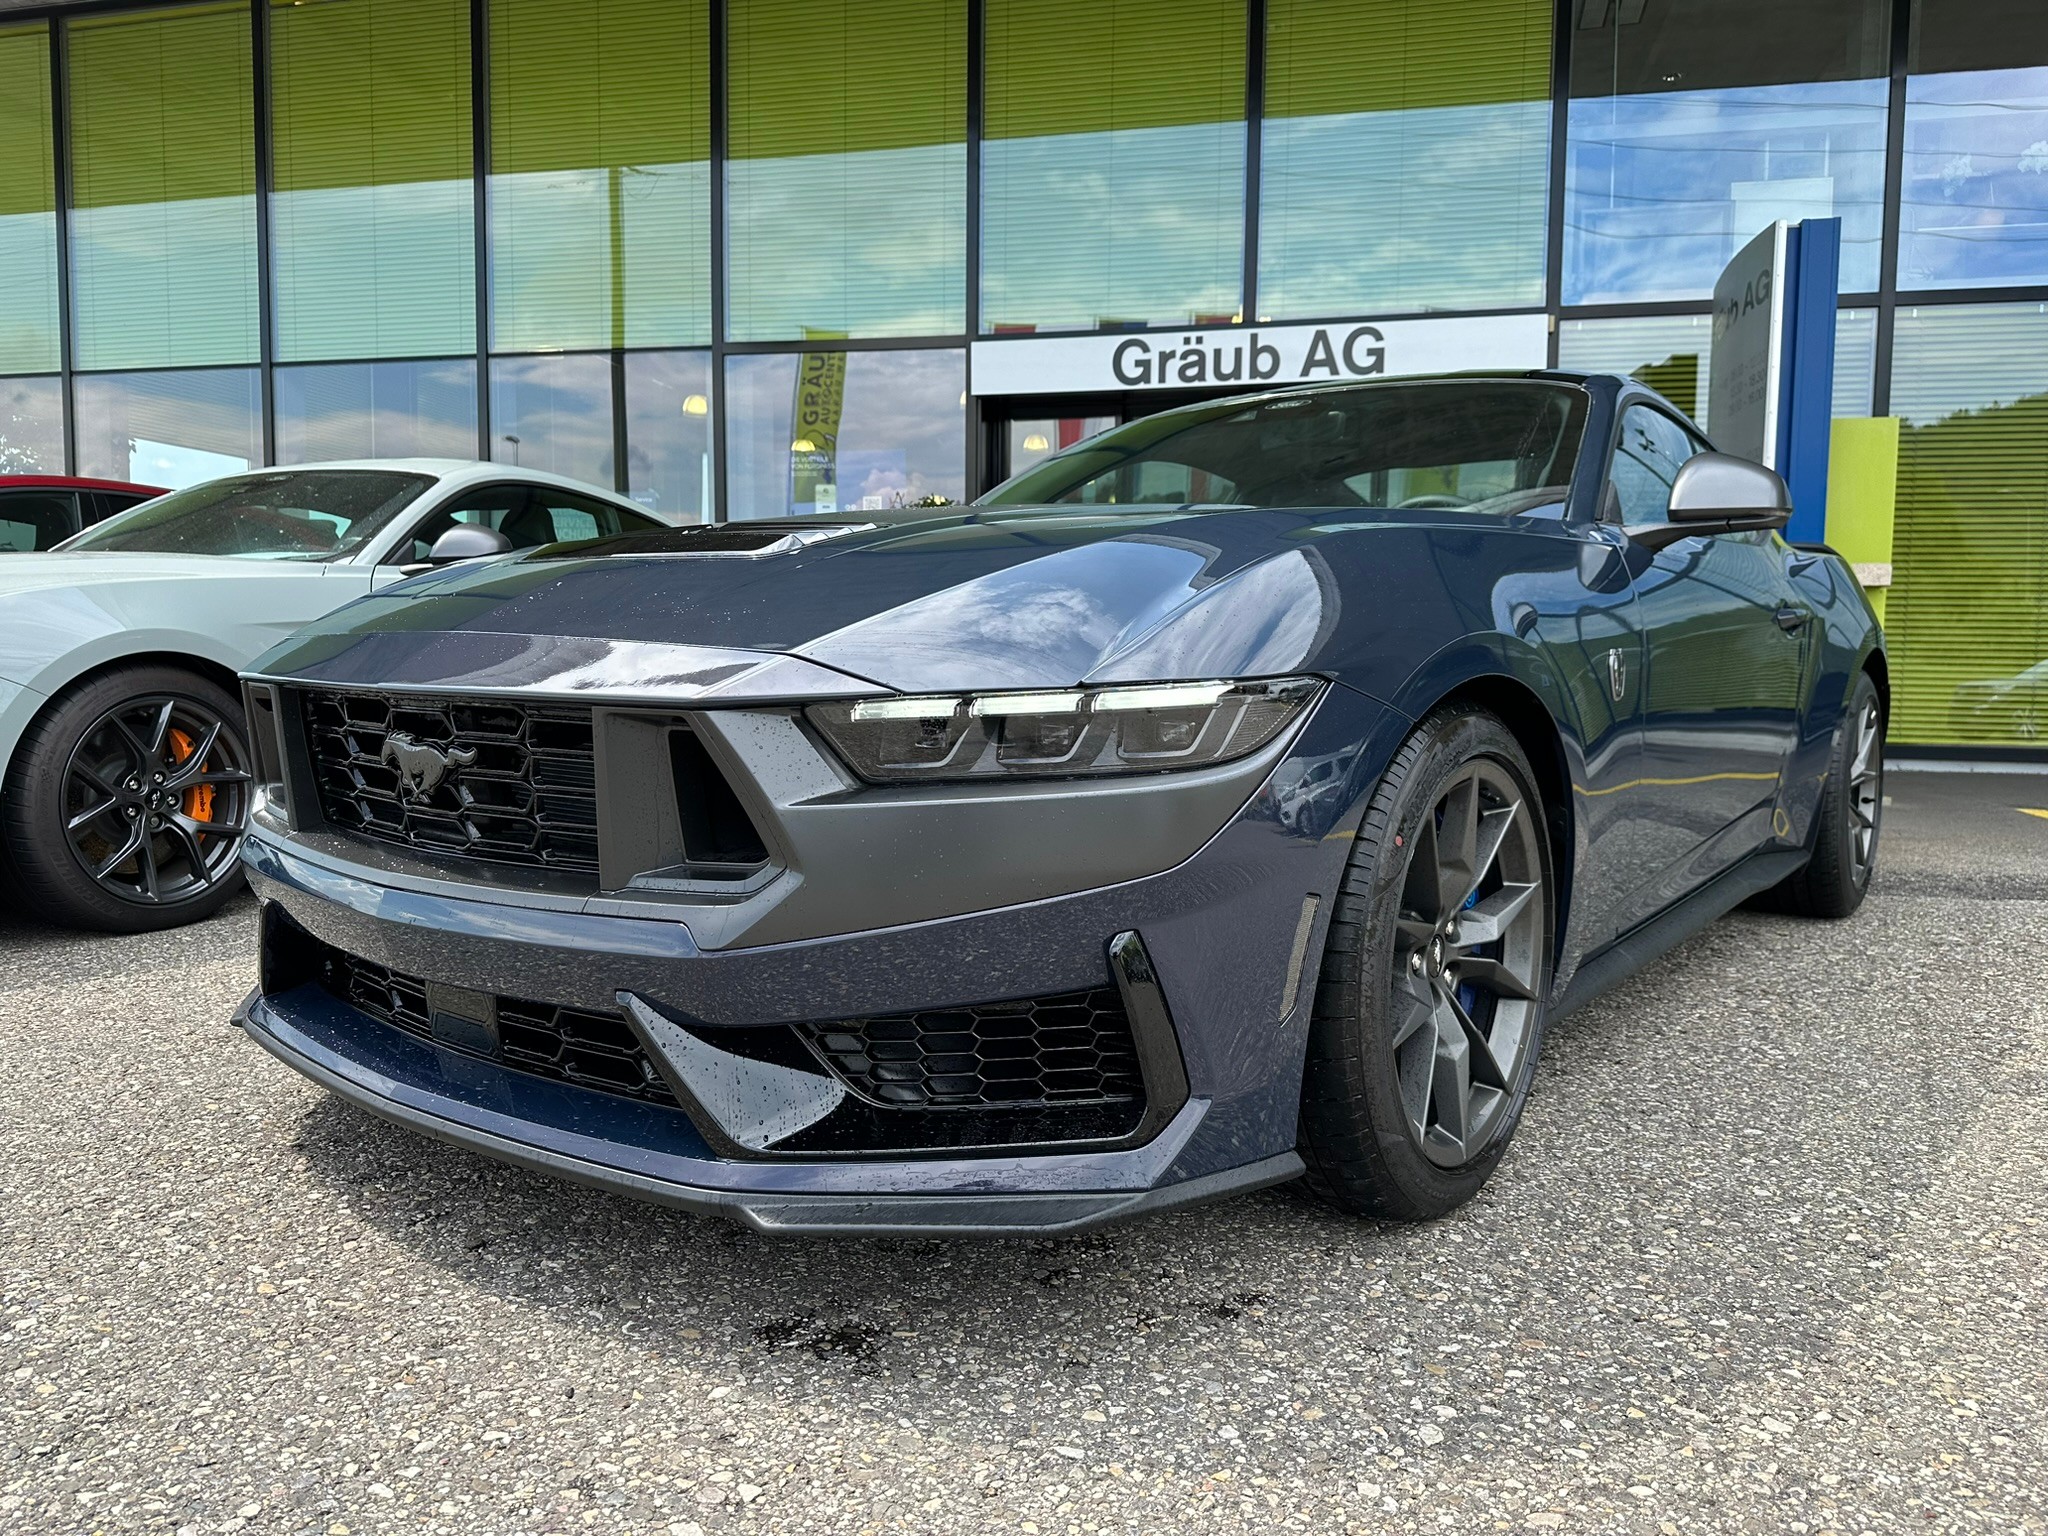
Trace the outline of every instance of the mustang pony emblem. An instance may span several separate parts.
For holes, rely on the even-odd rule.
[[[398,770],[403,793],[407,799],[425,799],[440,785],[449,769],[468,767],[477,760],[477,750],[473,748],[442,749],[431,744],[418,742],[409,733],[397,732],[386,737],[379,760],[393,763]]]

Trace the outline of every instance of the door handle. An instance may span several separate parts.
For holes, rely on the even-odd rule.
[[[1773,615],[1775,622],[1780,629],[1788,633],[1795,633],[1810,619],[1810,610],[1788,604],[1778,608]]]

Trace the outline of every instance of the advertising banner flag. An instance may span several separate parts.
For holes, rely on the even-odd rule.
[[[792,513],[836,514],[839,509],[837,474],[838,442],[844,403],[847,354],[841,351],[799,353],[793,400],[790,451],[790,501]],[[839,339],[824,333],[806,330],[806,339]]]

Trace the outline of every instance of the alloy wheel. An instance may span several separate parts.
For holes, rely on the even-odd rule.
[[[1850,817],[1851,882],[1859,887],[1868,877],[1875,854],[1882,811],[1882,750],[1880,708],[1874,699],[1868,702],[1856,721],[1850,755],[1848,805]]]
[[[173,905],[199,897],[233,871],[245,829],[252,778],[234,729],[211,709],[185,696],[155,695],[126,700],[105,712],[87,729],[69,757],[63,787],[64,830],[72,856],[102,890],[124,901],[149,906]]]
[[[1441,1167],[1460,1167],[1482,1151],[1508,1112],[1532,1064],[1547,928],[1538,828],[1531,805],[1502,766],[1487,758],[1466,763],[1443,789],[1414,835],[1401,898],[1393,957],[1393,1047],[1397,1085],[1411,1135],[1424,1155]]]

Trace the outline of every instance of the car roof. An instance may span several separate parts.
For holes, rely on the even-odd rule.
[[[595,496],[644,512],[627,498],[612,490],[551,472],[487,461],[426,457],[320,461],[269,466],[235,473],[257,474],[308,471],[380,471],[422,474],[436,479],[442,489],[478,482],[511,482],[545,485]]]
[[[166,493],[162,487],[102,478],[39,474],[0,474],[0,489],[25,488],[45,488],[99,490],[136,494],[153,497]]]

